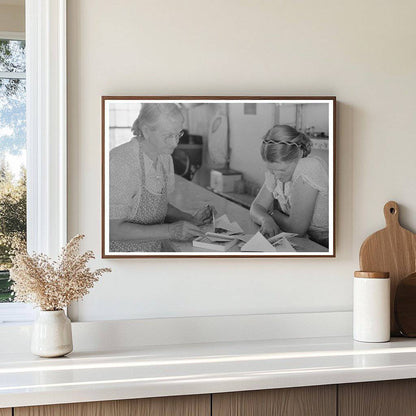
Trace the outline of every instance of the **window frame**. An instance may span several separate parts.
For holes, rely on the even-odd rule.
[[[4,31],[0,31],[0,37],[1,39],[12,40],[26,40],[25,32],[16,32]]]
[[[67,135],[66,130],[67,126],[66,24],[66,0],[26,0],[27,88],[27,149],[28,159],[27,164],[28,186],[28,250],[42,252],[55,258],[67,240]]]
[[[66,57],[66,0],[25,0],[25,18],[26,24],[24,37],[26,41],[26,74],[27,96],[26,106],[27,146],[27,238],[28,251],[42,252],[54,258],[67,241],[67,80]],[[25,304],[5,303],[0,305],[0,323],[25,322],[33,320],[34,314],[33,308]],[[0,32],[0,35],[8,35],[7,39],[12,39],[13,32]],[[15,32],[14,37],[23,36],[21,32]]]

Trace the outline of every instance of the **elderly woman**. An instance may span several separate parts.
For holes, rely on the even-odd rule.
[[[276,125],[263,137],[261,147],[261,155],[266,164],[265,181],[259,193],[253,202],[250,211],[253,221],[260,225],[260,231],[266,236],[270,237],[280,232],[280,229],[302,235],[307,234],[316,242],[328,247],[328,211],[329,207],[328,192],[328,169],[325,162],[319,158],[310,156],[311,148],[311,141],[306,135],[287,125]]]
[[[110,159],[110,252],[151,252],[170,251],[163,242],[167,240],[189,241],[203,233],[198,226],[210,221],[212,217],[212,207],[204,207],[192,215],[181,211],[168,203],[168,196],[174,189],[174,170],[171,156],[181,137],[184,119],[180,110],[175,104],[145,103],[132,127],[133,136],[130,141],[111,150]]]

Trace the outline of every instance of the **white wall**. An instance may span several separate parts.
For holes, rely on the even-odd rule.
[[[68,0],[69,140],[69,236],[81,231],[87,235],[85,246],[100,253],[100,95],[334,95],[338,96],[337,187],[337,257],[333,259],[143,259],[96,261],[95,265],[112,266],[113,273],[104,277],[88,297],[78,307],[78,319],[83,320],[227,314],[346,310],[351,309],[351,278],[358,265],[358,251],[361,243],[368,234],[384,226],[383,204],[392,198],[402,206],[401,222],[416,231],[415,164],[416,56],[414,52],[416,1],[407,0],[397,3],[385,0],[352,0],[348,2],[321,0],[265,0],[259,1],[237,0],[178,0],[172,3],[161,0]]]
[[[305,104],[303,107],[302,128],[305,129],[313,127],[315,132],[325,132],[328,136],[328,108],[329,108],[327,104]]]
[[[0,32],[25,32],[25,20],[24,5],[1,4],[0,2]],[[20,1],[15,3],[21,3]]]
[[[230,132],[230,144],[231,150],[230,167],[244,174],[244,179],[262,186],[264,179],[265,165],[260,154],[260,150],[261,138],[266,134],[268,129],[274,125],[275,119],[275,105],[271,104],[265,104],[257,105],[257,115],[244,115],[243,104],[233,104],[229,106]]]

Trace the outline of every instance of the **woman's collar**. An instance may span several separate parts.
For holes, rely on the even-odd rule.
[[[144,156],[145,156],[150,160],[151,160],[154,165],[156,165],[159,155],[158,153],[149,148],[149,145],[147,141],[143,139],[139,138],[138,137],[138,141],[142,149]]]

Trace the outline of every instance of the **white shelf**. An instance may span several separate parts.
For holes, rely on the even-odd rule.
[[[219,342],[177,345],[143,346],[132,349],[105,351],[81,351],[70,354],[67,358],[53,359],[40,359],[26,353],[0,355],[0,407],[5,407],[136,398],[264,389],[410,378],[416,377],[416,340],[400,338],[381,344],[367,344],[355,342],[348,337],[320,338],[230,342]]]

